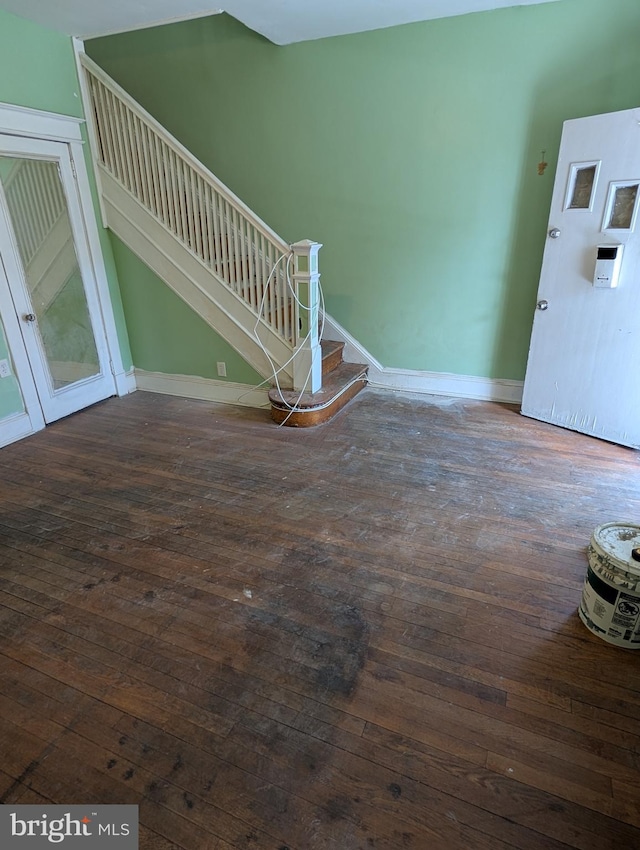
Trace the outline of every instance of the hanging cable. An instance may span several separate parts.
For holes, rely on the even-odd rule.
[[[258,329],[262,318],[266,300],[272,280],[282,260],[286,258],[284,274],[286,286],[294,302],[298,307],[306,310],[310,309],[300,301],[291,280],[289,269],[293,258],[293,250],[287,254],[283,254],[275,263],[267,279],[260,304],[256,321],[253,330],[253,335],[268,361],[273,373],[240,397],[240,398],[270,382],[274,383],[283,406],[290,411],[279,427],[284,426],[292,414],[300,410],[300,402],[305,392],[311,378],[313,366],[311,365],[301,390],[296,400],[292,405],[285,400],[278,376],[295,358],[297,351],[281,366],[277,367],[259,336]],[[324,296],[321,285],[318,280],[318,290],[320,303],[321,321],[319,332],[320,339],[324,331],[325,317],[325,307]],[[299,345],[304,345],[310,338],[312,334],[312,325],[309,321],[309,331]]]

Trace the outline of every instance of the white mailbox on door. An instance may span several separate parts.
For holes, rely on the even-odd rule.
[[[613,245],[598,245],[596,249],[597,252],[593,284],[598,288],[616,288],[618,283],[623,252],[623,244]]]

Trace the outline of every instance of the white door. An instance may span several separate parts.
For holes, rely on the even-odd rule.
[[[68,144],[0,135],[0,289],[10,293],[11,304],[4,304],[3,310],[12,309],[16,314],[38,399],[45,422],[51,422],[116,393],[93,268]]]
[[[522,414],[634,448],[640,448],[640,227],[636,221],[640,196],[640,108],[568,121],[564,125],[552,202],[522,402]]]

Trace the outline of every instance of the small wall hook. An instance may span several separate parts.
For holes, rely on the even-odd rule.
[[[544,175],[544,173],[549,163],[545,161],[545,155],[547,151],[543,150],[541,156],[541,160],[538,164],[538,175],[540,176]]]

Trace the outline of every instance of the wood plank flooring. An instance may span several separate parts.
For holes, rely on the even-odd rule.
[[[0,800],[5,803],[132,803],[140,805],[141,847],[157,850],[502,850],[623,850],[640,847],[640,654],[612,647],[590,634],[575,614],[587,566],[585,552],[593,527],[609,520],[640,520],[640,457],[632,451],[526,419],[507,405],[420,399],[366,391],[338,418],[316,430],[278,429],[266,413],[141,393],[107,401],[0,451]]]

